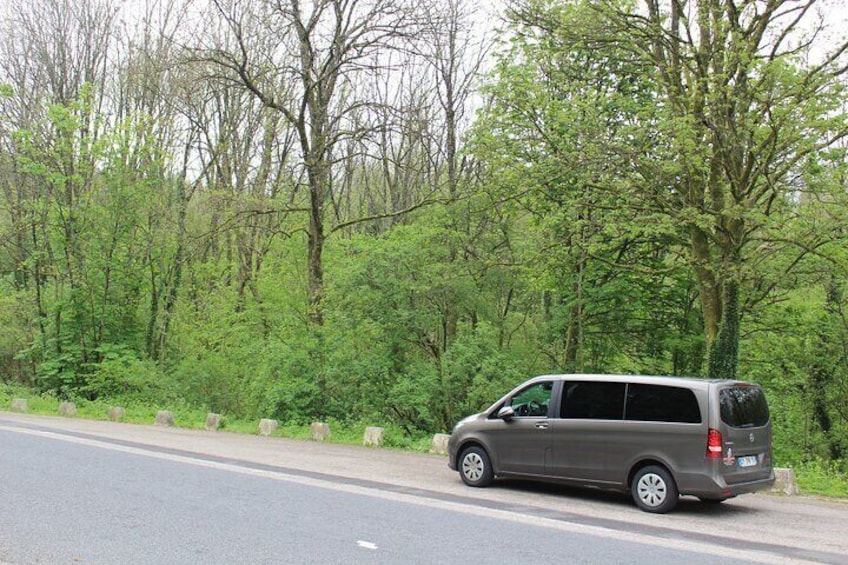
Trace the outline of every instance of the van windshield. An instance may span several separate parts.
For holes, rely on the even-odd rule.
[[[720,390],[720,409],[722,421],[730,426],[740,428],[765,426],[769,420],[769,412],[764,393],[760,387],[752,385],[737,385]]]

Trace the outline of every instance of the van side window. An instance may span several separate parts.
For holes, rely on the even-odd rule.
[[[701,415],[697,400],[692,390],[684,388],[660,385],[636,384],[630,383],[627,388],[627,403],[625,409],[625,420],[637,421],[670,422],[687,423],[701,423]]]
[[[590,419],[621,420],[623,416],[625,383],[577,381],[566,381],[563,388],[560,417],[570,419]]]
[[[517,393],[508,403],[515,411],[515,415],[521,417],[547,417],[553,387],[553,383],[549,381],[545,381],[533,385]]]

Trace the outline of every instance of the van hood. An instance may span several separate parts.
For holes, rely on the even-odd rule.
[[[458,422],[456,424],[453,429],[452,433],[456,432],[463,426],[467,423],[479,419],[484,412],[479,412],[474,414],[473,414],[464,418]]]

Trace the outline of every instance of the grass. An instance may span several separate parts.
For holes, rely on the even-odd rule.
[[[803,493],[835,498],[848,498],[848,475],[835,465],[822,461],[812,461],[803,463],[794,467],[796,478],[800,489]]]
[[[171,410],[175,426],[192,429],[204,429],[207,415],[206,410],[183,404],[177,404],[160,408],[141,401],[127,400],[99,400],[73,399],[77,412],[76,418],[95,420],[107,420],[109,407],[120,406],[126,411],[122,422],[138,424],[153,424],[158,410]],[[51,395],[39,395],[30,390],[20,387],[0,384],[0,410],[10,410],[12,399],[21,398],[27,399],[27,414],[58,416],[61,400]],[[425,452],[430,448],[430,436],[423,434],[411,437],[398,427],[385,425],[383,447]],[[328,443],[362,445],[365,428],[371,424],[355,422],[351,423],[328,420],[332,432]],[[219,427],[220,431],[258,435],[259,421],[239,418],[224,414]],[[303,440],[311,439],[310,425],[295,423],[281,423],[271,436]]]

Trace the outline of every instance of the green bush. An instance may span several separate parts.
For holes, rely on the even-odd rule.
[[[832,497],[848,498],[848,468],[843,464],[818,459],[799,464],[794,469],[800,490],[806,494],[815,494]]]
[[[139,359],[138,355],[128,347],[123,345],[104,344],[98,350],[102,360],[93,366],[91,373],[87,376],[85,385],[81,387],[82,392],[92,398],[107,397],[118,397],[132,399],[143,399],[154,400],[161,395],[161,376],[155,363],[150,360]]]

